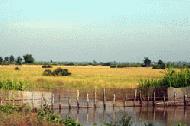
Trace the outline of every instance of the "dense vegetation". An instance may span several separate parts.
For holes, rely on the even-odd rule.
[[[69,69],[56,68],[58,69],[56,69],[52,71],[50,69],[46,69],[43,73],[44,76],[69,76],[72,74],[67,70]]]
[[[180,71],[176,71],[172,69],[168,69],[168,71],[165,76],[161,79],[156,79],[146,80],[142,80],[140,83],[140,87],[147,87],[145,88],[152,87],[173,87],[175,88],[186,87],[190,86],[190,70],[188,69],[181,69]]]
[[[26,87],[27,83],[23,81],[19,81],[7,80],[0,80],[0,89],[11,90],[18,90],[23,91]]]

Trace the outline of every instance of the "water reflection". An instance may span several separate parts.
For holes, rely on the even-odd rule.
[[[122,115],[126,114],[131,117],[132,117],[133,125],[144,126],[144,123],[152,123],[156,126],[174,126],[178,124],[179,122],[188,125],[190,125],[190,107],[167,107],[169,108],[159,107],[154,108],[152,107],[134,107],[136,108],[130,107],[126,108],[120,107],[114,108],[110,107],[105,110],[103,108],[91,109],[74,109],[68,110],[70,109],[63,109],[60,114],[64,117],[69,116],[75,119],[79,122],[85,126],[91,126],[94,124],[100,125],[106,122],[110,122],[114,123],[118,121],[122,116]]]

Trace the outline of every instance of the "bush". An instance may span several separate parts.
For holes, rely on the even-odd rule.
[[[19,67],[15,67],[15,70],[20,70],[20,68]]]
[[[67,69],[58,68],[56,69],[51,73],[55,76],[67,76],[71,75],[71,73],[67,71],[69,70]]]
[[[52,68],[52,66],[50,65],[43,65],[42,68]]]
[[[44,76],[69,76],[72,74],[67,70],[69,69],[56,68],[58,69],[56,69],[53,71],[49,70],[51,69],[46,69],[43,73]]]
[[[52,75],[52,71],[50,69],[46,69],[43,73],[44,76],[51,76]]]

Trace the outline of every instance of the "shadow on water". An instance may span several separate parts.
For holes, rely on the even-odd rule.
[[[138,107],[132,108],[134,107],[128,107],[124,108],[122,107],[118,107],[114,109],[111,107],[104,110],[103,108],[91,109],[84,109],[82,108],[78,110],[79,109],[70,109],[72,110],[66,109],[62,109],[61,114],[64,117],[69,116],[75,119],[83,125],[86,126],[90,126],[95,125],[93,124],[100,125],[106,123],[113,123],[118,121],[122,116],[127,115],[129,116],[127,117],[131,117],[132,125],[144,126],[145,123],[151,123],[155,126],[174,126],[178,124],[178,123],[182,123],[186,125],[190,125],[190,107],[185,107],[187,108],[181,107],[167,107],[169,108],[159,107],[154,108],[152,107]],[[58,112],[60,111],[56,110],[54,111]]]

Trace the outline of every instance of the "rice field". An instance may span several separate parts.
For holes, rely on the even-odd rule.
[[[138,67],[132,68],[134,67],[124,68],[112,68],[101,66],[54,66],[50,69],[55,69],[59,67],[65,68],[69,70],[72,74],[71,76],[60,77],[56,76],[43,76],[42,74],[45,69],[43,69],[41,65],[25,65],[19,66],[20,70],[15,70],[16,65],[9,65],[5,66],[0,66],[0,81],[6,80],[19,81],[23,81],[27,86],[27,90],[34,89],[45,89],[66,88],[85,88],[87,89],[96,87],[97,88],[134,88],[138,86],[140,81],[140,80],[147,79],[157,79],[161,77],[165,74],[166,70],[161,70],[149,68]]]

